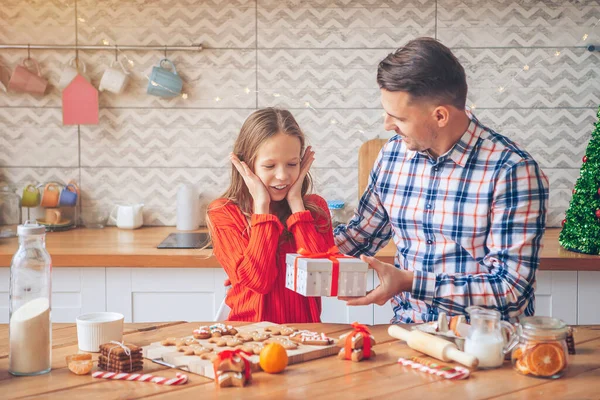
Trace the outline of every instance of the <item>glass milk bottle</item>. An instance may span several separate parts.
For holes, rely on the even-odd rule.
[[[479,362],[479,367],[484,369],[500,367],[504,361],[506,355],[516,343],[515,329],[511,324],[505,321],[501,321],[499,312],[494,310],[484,308],[477,306],[472,306],[465,309],[470,315],[471,325],[465,341],[464,351],[469,354],[478,358]],[[504,329],[508,331],[510,340],[507,344],[502,331]]]
[[[37,375],[46,373],[51,370],[51,319],[50,315],[51,305],[51,258],[45,247],[45,226],[27,223],[19,225],[17,231],[19,238],[19,247],[12,259],[10,269],[9,316],[9,372],[14,375]]]

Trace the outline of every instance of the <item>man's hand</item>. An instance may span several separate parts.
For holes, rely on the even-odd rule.
[[[352,297],[338,297],[342,300],[346,300],[348,305],[355,306],[374,304],[383,305],[394,296],[404,291],[411,291],[414,274],[412,272],[399,269],[390,264],[384,263],[372,257],[361,255],[361,260],[369,264],[369,267],[377,272],[380,281],[380,285],[365,296],[356,298]]]

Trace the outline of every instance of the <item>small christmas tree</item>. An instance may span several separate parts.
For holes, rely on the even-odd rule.
[[[560,233],[559,242],[565,249],[590,254],[600,254],[600,122],[596,121],[591,139],[587,147],[579,177],[573,190],[573,196],[566,214],[566,218],[562,222],[563,227]],[[600,119],[600,108],[596,116]]]

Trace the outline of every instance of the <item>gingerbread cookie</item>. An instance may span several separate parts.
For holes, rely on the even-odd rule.
[[[207,339],[211,337],[212,335],[208,327],[206,326],[202,326],[199,328],[194,330],[193,333],[194,338],[199,339]]]
[[[222,388],[231,386],[236,387],[243,387],[246,385],[247,381],[244,376],[243,372],[231,372],[219,372],[216,381],[218,386]]]
[[[181,338],[176,341],[175,346],[180,346],[178,347],[185,346],[189,346],[194,344],[198,344],[197,340],[192,338]]]
[[[289,336],[292,341],[303,344],[321,346],[333,344],[334,341],[323,333],[319,333],[306,330],[302,330],[293,333]]]
[[[363,335],[357,335],[352,337],[351,342],[351,349],[362,349],[364,346],[364,339]],[[337,341],[337,346],[343,348],[345,347],[346,339],[351,332],[350,332],[340,336],[338,342]],[[370,345],[375,347],[376,343],[375,338],[371,335],[370,336]]]
[[[209,353],[213,351],[213,349],[199,344],[193,344],[193,345],[177,347],[177,350],[184,353],[184,355],[195,355],[200,356],[204,354]]]
[[[165,339],[160,342],[162,346],[175,346],[177,341],[178,341],[178,338],[172,337],[168,337],[170,338]]]
[[[358,362],[364,359],[364,352],[362,348],[358,349],[356,349],[352,350],[352,353],[350,359],[353,361]],[[346,359],[346,355],[345,350],[343,347],[338,354],[338,359],[342,359],[342,360]],[[370,353],[370,358],[374,357],[375,356],[375,352],[371,348]]]
[[[288,336],[295,332],[296,330],[295,328],[284,326],[286,325],[277,325],[273,326],[269,326],[265,328],[265,331],[269,333],[274,336],[280,335],[284,336]]]
[[[273,342],[281,344],[286,350],[293,350],[298,348],[298,343],[292,341],[287,337],[280,336],[277,336],[269,338],[264,342],[268,343]]]
[[[261,343],[248,342],[241,345],[235,347],[236,349],[240,349],[245,352],[250,353],[257,355],[259,355],[265,344]]]
[[[251,333],[239,333],[234,336],[234,337],[244,343],[253,341],[253,335],[252,337]]]
[[[226,325],[221,323],[217,323],[208,327],[211,333],[212,337],[226,336],[227,335],[232,336],[237,334],[238,332],[234,327],[230,325]]]

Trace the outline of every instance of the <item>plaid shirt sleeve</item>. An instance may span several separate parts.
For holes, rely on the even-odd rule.
[[[382,161],[384,152],[386,145],[380,152],[371,172],[367,188],[361,198],[358,206],[352,219],[345,225],[338,225],[334,231],[335,240],[336,244],[342,253],[353,256],[358,256],[362,254],[373,256],[379,249],[387,244],[392,235],[390,223],[388,215],[381,202],[377,190],[377,181],[382,168]]]
[[[539,262],[539,253],[542,247],[542,237],[545,229],[548,194],[548,180],[535,161],[528,159],[524,159],[501,171],[496,184],[490,219],[491,226],[486,242],[488,250],[482,260],[478,260],[488,272],[477,274],[451,274],[415,271],[412,292],[413,297],[449,313],[465,313],[465,308],[471,305],[497,309],[505,320],[514,318],[529,308],[533,312],[534,302],[535,275]]]

